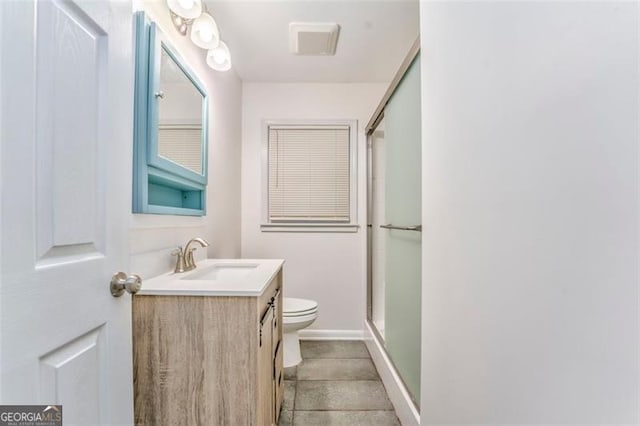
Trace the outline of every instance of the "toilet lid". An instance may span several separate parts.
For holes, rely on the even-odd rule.
[[[312,300],[293,298],[284,298],[283,307],[283,316],[295,316],[306,315],[312,313],[316,311],[318,306],[317,302]]]

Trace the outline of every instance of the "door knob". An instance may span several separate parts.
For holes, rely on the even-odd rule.
[[[112,296],[117,297],[121,297],[125,290],[131,294],[137,293],[141,288],[142,284],[142,280],[140,276],[134,274],[128,275],[123,272],[119,272],[114,274],[111,280],[110,284],[110,288]]]

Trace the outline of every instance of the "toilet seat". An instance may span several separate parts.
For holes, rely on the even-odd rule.
[[[284,297],[282,304],[282,327],[284,347],[283,364],[285,368],[292,367],[298,364],[302,361],[300,350],[299,336],[298,332],[314,323],[318,316],[318,303],[312,300]]]
[[[317,302],[311,300],[294,298],[284,298],[283,307],[283,317],[297,317],[311,315],[317,312],[318,305]]]

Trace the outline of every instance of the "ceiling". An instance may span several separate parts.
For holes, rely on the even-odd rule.
[[[419,33],[419,4],[417,0],[255,0],[251,1],[233,0],[205,0],[209,11],[217,21],[223,39],[227,44],[231,52],[233,67],[244,82],[390,82]],[[289,53],[289,22],[335,22],[341,27],[335,56],[297,56]]]

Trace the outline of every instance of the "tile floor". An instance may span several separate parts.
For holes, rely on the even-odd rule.
[[[399,422],[364,343],[360,341],[301,341],[301,348],[303,362],[296,367],[285,369],[285,396],[279,426],[400,426]]]

